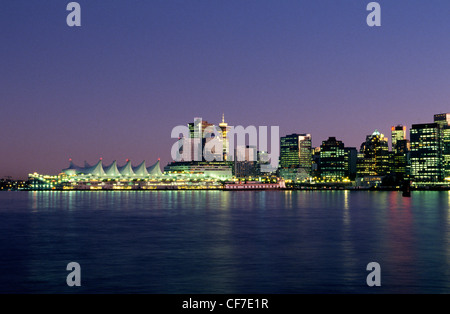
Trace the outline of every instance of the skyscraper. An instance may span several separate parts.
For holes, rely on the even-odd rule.
[[[434,123],[417,124],[413,125],[410,131],[411,145],[410,159],[411,167],[411,177],[414,182],[441,182],[450,177],[450,113],[434,114]]]
[[[205,132],[208,127],[213,127],[213,124],[207,122],[200,117],[195,117],[193,123],[188,124],[190,135],[188,139],[184,138],[183,149],[188,151],[187,155],[185,152],[183,153],[185,157],[185,161],[205,161],[203,154],[203,152],[207,139],[205,136]]]
[[[302,180],[307,178],[311,175],[312,159],[311,134],[292,134],[280,138],[280,162],[279,166],[280,172],[280,176],[286,179],[295,180]]]
[[[388,139],[382,134],[376,130],[371,134],[366,137],[366,141],[361,144],[360,152],[358,160],[357,170],[357,174],[359,177],[370,176],[386,176],[389,172],[389,154]]]
[[[444,127],[441,131],[441,138],[440,142],[441,148],[440,146],[441,152],[442,172],[443,179],[447,181],[450,181],[450,127]]]
[[[346,168],[346,172],[350,180],[354,180],[356,176],[357,172],[357,149],[354,147],[345,147]]]
[[[437,182],[443,179],[440,146],[440,125],[437,123],[429,123],[427,124],[414,124],[410,130],[411,148],[410,158],[411,162],[411,176],[414,181],[419,182]]]
[[[335,180],[340,180],[343,178],[348,176],[348,162],[346,158],[346,153],[344,145],[342,141],[338,141],[335,137],[329,137],[329,140],[323,141],[320,147],[320,168],[319,166],[321,177],[323,178]]]
[[[406,139],[406,126],[400,125],[396,125],[398,126],[392,126],[391,129],[391,136],[392,146],[392,150],[395,154],[395,149],[397,141],[404,140]]]
[[[409,173],[409,167],[410,145],[410,141],[406,139],[402,140],[397,140],[394,152],[392,152],[391,165],[391,174],[395,176],[398,183],[407,177]]]
[[[434,115],[434,122],[438,124],[440,129],[439,134],[439,146],[441,165],[441,179],[449,181],[450,179],[450,113],[442,113]]]
[[[391,126],[391,130],[392,152],[390,152],[390,156],[391,174],[395,176],[395,180],[399,183],[406,177],[408,169],[408,162],[410,146],[410,142],[406,138],[406,126],[400,125],[395,126]]]

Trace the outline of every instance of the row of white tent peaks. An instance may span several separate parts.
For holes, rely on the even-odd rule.
[[[83,175],[106,176],[116,177],[123,176],[162,176],[159,158],[156,163],[149,167],[146,167],[146,162],[144,161],[137,166],[133,167],[130,160],[127,160],[127,163],[123,166],[118,167],[116,161],[113,161],[109,166],[104,166],[101,158],[96,165],[92,166],[85,162],[85,166],[81,167],[76,165],[70,159],[70,164],[69,168],[63,170],[63,172],[69,175]]]

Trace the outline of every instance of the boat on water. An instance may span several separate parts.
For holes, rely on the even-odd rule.
[[[224,190],[233,191],[257,190],[279,190],[284,189],[286,188],[284,180],[279,180],[278,182],[274,183],[264,183],[256,181],[239,182],[235,182],[225,183],[224,186]]]

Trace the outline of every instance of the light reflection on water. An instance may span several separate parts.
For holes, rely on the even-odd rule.
[[[303,191],[265,191],[225,192],[221,191],[81,192],[0,192],[0,248],[4,253],[0,258],[0,292],[32,292],[55,293],[74,292],[65,285],[66,265],[73,260],[79,262],[82,268],[82,286],[78,292],[187,293],[450,293],[450,194],[446,192],[413,192],[412,198],[404,198],[399,192]],[[382,288],[369,288],[366,284],[366,264],[378,261],[382,270]]]

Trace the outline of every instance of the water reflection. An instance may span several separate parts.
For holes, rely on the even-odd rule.
[[[274,293],[374,292],[365,288],[366,264],[373,261],[380,263],[382,270],[382,287],[377,292],[397,293],[450,292],[450,194],[446,192],[413,192],[409,199],[396,192],[326,191],[222,192],[218,191],[80,192],[58,192],[0,193],[1,228],[12,240],[0,241],[2,252],[10,252],[3,259],[2,269],[10,269],[15,278],[7,277],[13,282],[23,282],[28,286],[44,292],[58,291],[60,273],[50,269],[60,269],[67,259],[78,258],[92,269],[86,273],[90,288],[102,293],[114,287],[116,292],[170,293]],[[48,272],[41,272],[44,264]]]
[[[341,247],[343,259],[343,280],[351,282],[357,279],[356,274],[354,270],[357,269],[357,260],[356,255],[355,246],[353,242],[353,235],[351,218],[350,201],[350,193],[352,192],[346,190],[342,192],[343,194],[343,230],[342,234]]]
[[[387,211],[388,213],[386,221],[387,225],[385,238],[386,244],[386,251],[383,261],[386,269],[394,269],[397,271],[391,276],[395,276],[395,281],[390,284],[401,286],[417,287],[420,276],[415,270],[414,264],[417,259],[415,248],[417,247],[416,237],[413,232],[413,221],[411,203],[410,197],[404,197],[398,192],[390,192],[387,199],[388,203]]]

